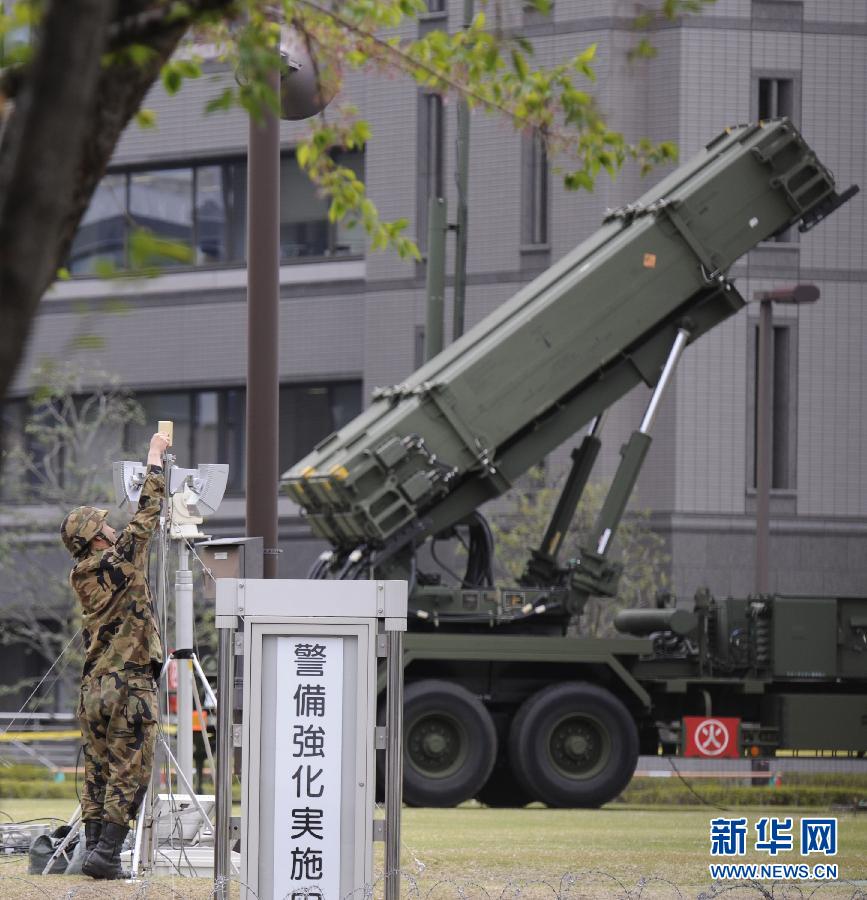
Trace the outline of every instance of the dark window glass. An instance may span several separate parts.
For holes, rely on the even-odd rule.
[[[173,452],[179,466],[192,468],[204,463],[227,463],[229,467],[228,493],[241,493],[245,487],[245,388],[138,393],[136,398],[142,406],[147,424],[127,427],[126,444],[131,458],[143,458],[156,421],[168,419],[174,422]],[[279,462],[281,472],[308,453],[320,440],[349,422],[361,411],[361,382],[354,381],[320,384],[283,385],[280,390]]]
[[[345,426],[361,412],[362,406],[362,387],[360,382],[348,382],[329,385],[329,389],[332,417],[331,430],[337,430]],[[319,437],[316,442],[322,439]]]
[[[779,78],[765,77],[758,79],[758,119],[763,120],[785,117],[795,120],[795,84],[792,78]],[[774,242],[790,243],[798,240],[797,231],[792,228],[786,228],[769,239]]]
[[[321,440],[347,423],[361,411],[361,386],[359,382],[318,385],[283,385],[280,390],[280,472],[285,471],[309,452]]]
[[[244,164],[230,163],[219,165],[198,167],[195,171],[195,199],[196,265],[204,265],[225,262],[243,262],[245,236],[243,225],[245,218],[246,190],[246,172]]]
[[[178,464],[185,467],[192,464],[191,458],[193,454],[192,438],[193,400],[191,392],[169,392],[147,393],[136,394],[136,398],[142,407],[144,424],[135,424],[128,426],[125,443],[128,450],[135,458],[145,459],[150,438],[156,428],[156,423],[160,420],[169,420],[174,422],[172,451],[178,460]]]
[[[325,256],[330,243],[327,199],[318,194],[316,187],[301,171],[294,157],[283,157],[280,170],[281,188],[280,233],[281,255],[283,259],[311,256]]]
[[[101,262],[122,270],[130,265],[128,245],[131,225],[146,228],[161,238],[191,249],[188,260],[174,252],[142,262],[160,267],[241,264],[245,259],[246,234],[247,170],[244,159],[167,169],[110,173],[100,183],[74,240],[68,265],[73,274],[86,275],[98,273]],[[365,236],[361,228],[328,222],[328,201],[300,171],[293,154],[281,159],[281,257],[285,261],[306,257],[364,254]],[[335,161],[353,171],[360,181],[364,180],[364,154],[357,152],[338,152]]]
[[[354,255],[359,256],[364,254],[366,245],[366,236],[363,228],[358,225],[351,227],[344,221],[340,221],[335,224],[333,236],[334,243],[331,252],[335,255]],[[340,165],[352,170],[359,181],[364,182],[365,178],[365,158],[363,153],[337,153],[336,162]]]
[[[430,197],[443,197],[444,185],[444,146],[445,134],[444,113],[442,97],[436,94],[420,94],[418,140],[418,161],[417,208],[418,212],[417,233],[421,246],[426,248]]]
[[[771,487],[775,489],[787,489],[793,486],[790,482],[790,453],[791,395],[790,368],[791,364],[790,351],[791,329],[786,327],[774,327],[773,332],[772,409],[772,452]]]
[[[424,98],[426,123],[425,124],[427,141],[424,149],[428,195],[439,197],[443,196],[444,129],[444,119],[443,98],[437,94],[427,94]]]
[[[127,176],[123,174],[107,174],[97,187],[73,241],[68,267],[72,274],[83,275],[94,274],[102,264],[118,269],[126,267],[126,245],[128,225],[127,214]]]
[[[792,79],[786,78],[759,78],[758,87],[759,94],[758,101],[758,118],[762,120],[784,117],[794,118],[794,83]]]
[[[549,240],[548,217],[549,193],[549,170],[545,143],[538,131],[524,138],[523,153],[523,183],[522,187],[523,213],[523,231],[522,240],[525,245],[547,244]]]
[[[236,493],[244,492],[245,486],[245,390],[241,388],[225,390],[221,392],[220,447],[220,457],[218,461],[228,463],[230,467],[227,490]]]
[[[425,363],[426,347],[426,326],[416,326],[414,330],[414,347],[413,351],[414,357],[414,370],[419,368]]]
[[[194,444],[193,457],[196,464],[203,463],[217,463],[222,461],[220,457],[219,432],[220,416],[220,394],[215,391],[202,391],[194,394],[194,419],[192,431]]]
[[[193,240],[193,169],[187,168],[139,172],[132,173],[130,177],[129,194],[129,208],[132,220],[136,226],[147,229],[157,236],[191,249]],[[147,264],[167,267],[184,263],[171,253],[146,260]]]
[[[771,462],[770,485],[772,490],[789,490],[795,488],[795,460],[794,447],[796,439],[795,422],[795,401],[794,380],[796,376],[793,327],[787,325],[774,325],[772,334],[770,372],[771,385],[769,434]],[[755,489],[757,485],[758,448],[756,441],[759,405],[758,384],[758,366],[759,330],[756,326],[753,330],[754,361],[753,372],[752,474],[751,483]]]

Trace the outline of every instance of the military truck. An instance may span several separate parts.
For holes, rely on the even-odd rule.
[[[854,194],[857,186],[838,194],[833,177],[787,119],[730,128],[633,204],[608,212],[600,229],[401,384],[377,391],[369,408],[282,476],[287,491],[304,509],[313,531],[332,545],[314,564],[310,578],[401,578],[409,582],[411,626],[405,641],[405,799],[410,804],[448,806],[476,796],[493,806],[537,799],[554,806],[597,806],[617,796],[634,773],[639,753],[675,748],[680,721],[687,714],[739,717],[741,752],[770,754],[779,749],[867,750],[867,602],[848,598],[763,596],[732,600],[697,595],[693,607],[626,610],[616,620],[621,639],[597,639],[565,634],[590,597],[615,597],[620,569],[608,553],[650,444],[655,413],[683,349],[746,305],[726,273],[737,259],[760,242],[793,225],[808,230]],[[586,425],[587,429],[549,525],[517,585],[496,585],[492,574],[493,538],[479,508]],[[628,442],[588,543],[575,560],[559,560],[562,542],[599,451],[605,410],[640,383],[651,390],[645,415]],[[453,585],[423,562],[440,542],[457,539],[466,546],[466,571]]]

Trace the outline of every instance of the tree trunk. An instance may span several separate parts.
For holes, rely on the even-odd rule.
[[[22,359],[40,300],[65,262],[75,231],[110,160],[120,136],[191,23],[204,13],[230,12],[234,0],[195,0],[187,3],[184,18],[169,15],[170,6],[160,0],[134,0],[116,4],[102,0],[48,0],[32,60],[20,79],[20,89],[0,143],[0,403],[6,394]],[[132,43],[149,47],[154,52],[143,65],[124,60],[122,50]],[[106,51],[113,51],[111,62],[106,61]]]

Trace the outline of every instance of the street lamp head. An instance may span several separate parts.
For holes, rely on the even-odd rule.
[[[286,71],[281,73],[280,97],[281,101],[281,118],[288,120],[302,120],[318,114],[331,102],[341,86],[341,79],[334,65],[328,62],[317,50],[312,38],[292,28],[284,27],[281,31],[280,52],[282,60],[286,63]]]
[[[757,291],[754,296],[755,301],[770,301],[783,304],[798,305],[816,302],[820,296],[819,287],[813,284],[799,284],[792,286],[788,286],[765,291]]]

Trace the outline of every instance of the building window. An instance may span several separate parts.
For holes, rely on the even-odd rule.
[[[431,14],[442,14],[447,12],[447,4],[446,0],[428,0],[427,5],[428,9],[426,10]]]
[[[241,265],[245,260],[247,197],[247,161],[237,159],[152,169],[131,168],[110,172],[99,184],[73,241],[68,266],[72,275],[94,275],[111,269],[126,270],[141,262],[130,257],[130,228],[144,227],[157,236],[186,249],[186,253],[167,252],[163,257],[145,261],[160,268]],[[285,263],[300,257],[325,257],[363,254],[365,239],[361,230],[328,221],[328,201],[301,172],[292,153],[281,159],[281,258]],[[353,170],[361,181],[364,177],[364,157],[362,153],[338,153],[336,162]]]
[[[773,74],[759,74],[754,76],[754,96],[752,114],[754,120],[764,121],[772,119],[786,117],[797,124],[799,117],[799,80],[793,76],[781,76]],[[768,238],[768,242],[785,243],[798,242],[798,231],[793,228],[787,228]]]
[[[522,155],[522,245],[527,246],[545,245],[549,243],[549,168],[545,143],[543,137],[537,130],[531,135],[527,135],[523,138]]]
[[[118,174],[108,174],[98,184],[73,241],[68,268],[72,274],[90,274],[98,272],[104,267],[122,270],[126,265],[126,256],[128,225],[127,213],[128,207],[127,176]]]
[[[794,80],[790,78],[758,77],[758,119],[765,120],[786,117],[793,119],[795,114],[794,97],[795,91]]]
[[[344,426],[362,411],[361,381],[336,383],[288,385],[281,385],[279,403],[280,408],[279,449],[280,472],[285,471],[309,453],[321,440]]]
[[[797,381],[796,350],[797,327],[794,321],[777,321],[773,323],[772,331],[770,371],[771,385],[769,438],[771,447],[770,489],[781,491],[794,490],[796,486],[796,414],[797,408],[796,385]],[[750,355],[753,361],[750,367],[749,410],[749,462],[748,483],[754,490],[757,485],[757,452],[758,378],[758,324],[754,323],[750,330]]]
[[[418,136],[417,231],[419,244],[423,248],[427,247],[429,204],[430,197],[444,197],[444,162],[445,128],[443,101],[441,95],[429,93],[421,93],[419,99]]]
[[[180,465],[191,468],[203,463],[229,463],[228,492],[238,494],[245,490],[245,389],[241,387],[163,392],[138,392],[135,397],[143,407],[146,423],[168,418],[174,422],[174,451]],[[343,426],[362,411],[362,390],[360,380],[314,384],[284,384],[279,389],[279,463],[281,473],[289,468],[325,437]],[[152,431],[152,424],[129,426],[125,444],[135,452],[143,452]]]
[[[426,355],[426,325],[416,325],[414,331],[413,351],[414,371],[418,369],[424,364]]]
[[[803,30],[804,5],[803,0],[752,0],[751,13],[753,28],[757,27],[775,31],[792,31],[799,32]]]
[[[142,455],[153,430],[152,423],[159,420],[170,420],[174,422],[173,449],[179,465],[191,468],[203,463],[228,463],[230,467],[227,490],[235,492],[243,490],[244,480],[243,458],[244,444],[244,391],[241,387],[227,389],[173,391],[167,392],[139,392],[134,396],[143,408],[145,424],[128,426],[125,442],[130,451]]]

